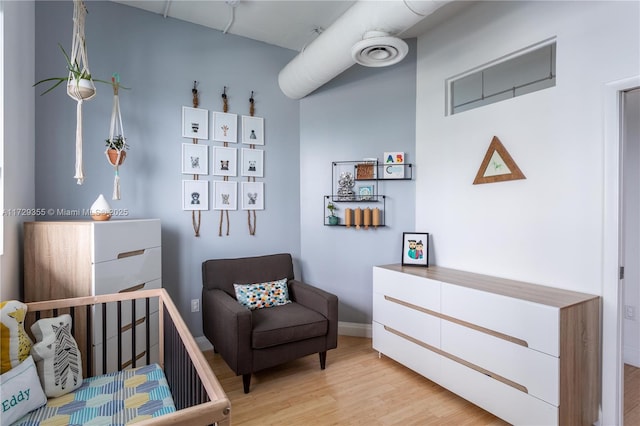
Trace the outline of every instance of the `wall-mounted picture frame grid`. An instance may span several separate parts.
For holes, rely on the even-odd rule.
[[[237,182],[221,181],[213,181],[213,210],[237,210]]]
[[[208,181],[202,180],[182,180],[182,206],[183,210],[191,211],[196,210],[209,210],[209,188]]]
[[[402,255],[402,265],[410,265],[428,267],[429,249],[429,233],[403,232]]]
[[[263,177],[264,173],[264,150],[242,148],[241,153],[241,176],[254,177]]]
[[[242,116],[242,144],[264,145],[264,122],[263,118],[259,117],[249,116]]]
[[[208,175],[208,146],[203,144],[183,143],[182,146],[182,174],[201,175]]]
[[[264,210],[264,182],[242,182],[241,188],[242,210]]]
[[[196,139],[208,139],[208,110],[183,106],[182,109],[182,137]]]
[[[213,155],[212,174],[216,176],[237,176],[237,149],[235,148],[213,146]]]
[[[212,139],[215,141],[237,143],[237,114],[226,113],[222,112],[213,112],[212,127],[213,125]]]

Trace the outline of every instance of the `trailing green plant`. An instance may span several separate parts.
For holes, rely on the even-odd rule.
[[[73,80],[77,83],[81,80],[90,80],[111,85],[112,82],[98,79],[92,79],[91,74],[86,71],[81,69],[78,61],[74,59],[73,64],[69,56],[60,43],[58,45],[64,56],[67,64],[67,70],[71,73]],[[43,95],[51,91],[67,80],[68,82],[69,76],[64,77],[53,77],[41,80],[37,82],[33,85],[34,87],[42,83],[55,81],[56,83],[40,95]],[[120,86],[120,87],[127,89],[126,87]]]
[[[126,138],[125,138],[121,135],[117,135],[110,139],[106,139],[105,142],[105,146],[106,146],[111,149],[122,150],[128,150],[129,146],[126,142]]]

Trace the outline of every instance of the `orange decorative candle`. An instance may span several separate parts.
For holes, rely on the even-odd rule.
[[[371,216],[372,212],[370,208],[368,208],[368,207],[364,209],[364,221],[363,219],[365,229],[368,229],[371,224]]]
[[[355,223],[356,229],[360,229],[361,224],[362,220],[362,212],[361,208],[356,208],[355,211]]]
[[[345,215],[345,225],[348,229],[351,226],[352,222],[352,209],[348,208],[346,208],[344,213]]]
[[[376,228],[380,225],[380,214],[381,212],[379,208],[374,208],[373,211],[372,216],[373,214],[372,223],[375,229]]]

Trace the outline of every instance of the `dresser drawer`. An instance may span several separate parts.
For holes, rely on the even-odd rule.
[[[438,312],[440,309],[440,283],[436,281],[377,267],[373,267],[373,292],[381,294],[412,303],[423,308]]]
[[[372,325],[373,343],[373,349],[406,366],[433,381],[437,382],[440,375],[441,368],[440,363],[440,356],[430,350],[419,345],[388,330],[381,324],[374,321]]]
[[[524,341],[531,348],[546,353],[555,357],[559,357],[559,309],[547,305],[543,305],[527,301],[450,284],[442,284],[442,314],[480,326]]]
[[[117,293],[123,290],[161,278],[161,247],[153,247],[137,255],[111,261],[98,263],[93,265],[94,286],[93,293],[94,295]]]
[[[156,219],[148,220],[117,220],[94,223],[93,248],[93,263],[115,260],[119,258],[148,248],[161,246],[161,237],[160,220]]]
[[[440,343],[440,319],[436,317],[411,307],[396,299],[389,300],[388,297],[378,293],[374,293],[373,298],[373,321],[390,327],[432,346],[439,347]]]
[[[549,426],[558,424],[558,408],[541,400],[447,358],[442,356],[441,384],[453,392],[512,424],[538,426],[544,425]]]
[[[493,375],[498,375],[525,388],[529,394],[545,401],[555,406],[559,406],[559,358],[553,357],[549,355],[517,344],[446,320],[442,320],[442,334],[441,339],[443,351],[455,356],[488,371]]]

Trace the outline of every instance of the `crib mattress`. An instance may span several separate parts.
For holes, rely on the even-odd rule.
[[[46,405],[29,413],[13,424],[23,426],[92,425],[121,425],[133,423],[170,413],[175,412],[175,406],[164,374],[158,363],[146,366],[126,370],[85,379],[80,387],[73,392],[56,398],[49,399]]]

